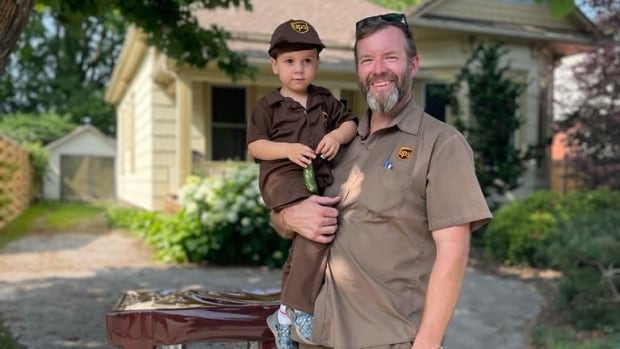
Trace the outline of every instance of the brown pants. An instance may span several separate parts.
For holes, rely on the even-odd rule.
[[[281,292],[281,303],[291,308],[309,313],[314,313],[314,303],[323,282],[326,265],[329,244],[322,244],[307,239],[299,235],[296,235],[289,250],[288,257],[282,269]]]

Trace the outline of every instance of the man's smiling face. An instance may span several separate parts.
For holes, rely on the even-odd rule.
[[[365,97],[370,108],[383,113],[388,112],[400,101],[410,96],[413,82],[413,77],[417,71],[417,56],[412,60],[408,59],[405,47],[407,40],[400,29],[393,27],[387,27],[357,42],[357,64],[358,81],[361,91]]]

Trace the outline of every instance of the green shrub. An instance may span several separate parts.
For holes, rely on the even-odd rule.
[[[558,234],[558,238],[551,244],[550,253],[554,263],[562,273],[559,290],[561,296],[559,305],[564,309],[568,309],[574,323],[578,326],[585,329],[611,329],[620,330],[620,212],[616,209],[608,209],[603,211],[592,213],[564,222],[560,227],[562,234]]]
[[[557,234],[564,234],[557,229],[561,223],[583,215],[610,208],[620,209],[620,192],[598,191],[578,192],[572,193],[564,196],[546,191],[539,191],[524,199],[505,205],[495,212],[494,218],[488,226],[483,237],[484,249],[487,256],[506,264],[521,265],[527,265],[537,267],[552,267],[549,251],[549,245],[555,239]]]
[[[185,239],[184,243],[191,261],[207,260],[211,262],[223,264],[262,264],[272,266],[281,266],[285,258],[290,242],[280,238],[269,225],[269,211],[262,200],[258,187],[258,168],[255,164],[232,167],[224,176],[200,178],[196,177],[190,178],[186,186],[181,189],[180,196],[184,219],[199,222],[200,230]]]
[[[132,208],[119,206],[109,206],[106,211],[106,215],[109,228],[122,228],[127,229],[135,233],[142,234],[148,230],[153,220],[158,219],[159,213]],[[140,237],[145,237],[145,235],[140,235]]]
[[[133,208],[121,207],[111,207],[106,211],[108,224],[111,228],[121,228],[129,230],[135,235],[143,239],[147,245],[153,248],[154,252],[154,256],[157,260],[170,263],[180,263],[187,262],[189,258],[188,254],[183,245],[183,238],[192,232],[192,230],[200,230],[196,227],[186,226],[187,221],[182,219],[182,215],[174,216],[163,213],[152,212]]]
[[[608,335],[600,334],[591,338],[580,338],[573,328],[566,326],[556,327],[536,326],[532,332],[532,343],[535,348],[558,349],[616,349],[620,348],[620,334],[610,334]]]
[[[556,217],[563,198],[557,194],[545,191],[540,191],[533,194],[528,198],[505,205],[495,212],[494,217],[484,234],[484,249],[487,256],[507,264],[518,264],[539,265],[548,263],[538,251],[541,245],[546,243],[547,239],[552,233],[557,223]]]
[[[218,177],[190,177],[185,185],[180,191],[179,199],[182,209],[177,215],[169,215],[118,207],[108,210],[108,218],[112,227],[127,228],[145,240],[149,246],[154,248],[157,259],[168,262],[198,262],[207,261],[219,264],[245,264],[275,266],[281,266],[285,258],[290,242],[279,237],[269,225],[269,211],[263,202],[258,189],[258,169],[254,164],[232,167],[225,175]]]
[[[40,143],[25,142],[21,144],[22,148],[28,152],[30,162],[32,166],[32,180],[34,196],[36,197],[40,197],[42,193],[42,188],[45,174],[47,170],[49,154],[48,150]]]
[[[19,143],[40,143],[45,145],[54,141],[68,133],[77,126],[70,121],[68,116],[63,116],[51,113],[31,114],[18,113],[3,115],[0,119],[0,131]]]

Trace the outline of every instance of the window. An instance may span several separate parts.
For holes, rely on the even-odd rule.
[[[446,88],[446,84],[440,83],[426,83],[424,89],[424,108],[425,112],[429,114],[437,119],[441,121],[446,122],[446,105],[445,101],[441,96],[441,91]]]
[[[211,134],[212,140],[211,146],[212,152],[212,160],[216,161],[221,160],[246,160],[246,88],[236,87],[213,86],[211,90],[212,130]]]

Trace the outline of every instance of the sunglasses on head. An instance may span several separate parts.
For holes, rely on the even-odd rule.
[[[405,15],[401,13],[390,13],[368,17],[361,20],[356,23],[356,35],[366,26],[372,23],[376,23],[383,22],[396,24],[400,26],[404,31],[408,38],[412,38],[412,35],[406,19]]]

